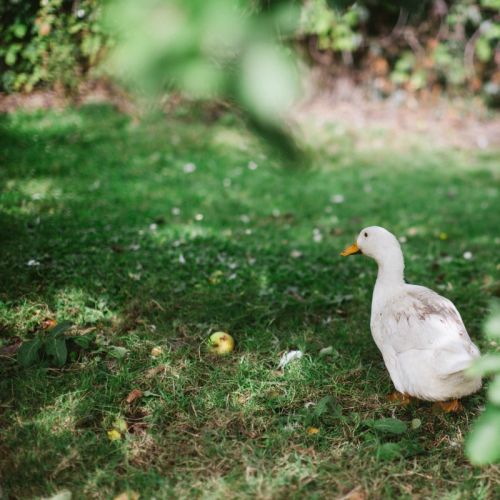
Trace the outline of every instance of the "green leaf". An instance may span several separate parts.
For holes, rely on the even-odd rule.
[[[484,325],[484,331],[487,337],[494,339],[500,339],[500,305],[496,303],[493,303],[492,310],[486,321]]]
[[[381,460],[393,460],[402,456],[402,449],[400,444],[396,443],[389,442],[385,443],[378,447],[377,452],[377,457]]]
[[[6,55],[5,58],[5,63],[9,66],[13,66],[15,63],[17,59],[17,56],[15,51],[9,50]]]
[[[63,338],[54,337],[50,337],[45,344],[45,350],[47,354],[51,357],[56,366],[61,367],[64,365],[67,359],[67,354],[66,340]]]
[[[68,338],[70,340],[83,349],[89,349],[91,345],[94,341],[95,339],[95,335],[93,334],[89,334],[85,335],[82,335]]]
[[[64,321],[60,323],[59,323],[53,328],[49,331],[49,335],[52,337],[59,337],[63,335],[72,325],[69,321]]]
[[[25,35],[27,31],[27,26],[23,24],[19,23],[18,23],[14,25],[13,28],[14,33],[17,38],[23,38]]]
[[[489,42],[485,37],[482,37],[477,40],[475,48],[476,53],[480,61],[487,62],[491,59],[493,52]]]
[[[17,360],[23,367],[27,367],[33,364],[39,360],[39,354],[40,348],[42,344],[39,338],[36,338],[31,341],[23,342],[17,353]]]
[[[500,407],[489,407],[476,421],[466,443],[466,454],[474,465],[481,465],[500,462]]]
[[[369,420],[365,421],[366,425],[375,430],[384,433],[393,434],[397,435],[402,434],[406,431],[408,427],[406,422],[400,420],[395,418],[383,418],[385,419],[373,420]]]
[[[500,406],[500,374],[495,377],[489,386],[488,391],[488,398],[490,402],[496,405]]]
[[[468,369],[468,373],[472,376],[482,376],[496,373],[500,373],[500,354],[486,354],[480,358]]]

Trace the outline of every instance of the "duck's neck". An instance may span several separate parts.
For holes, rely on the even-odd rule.
[[[378,272],[376,285],[397,286],[404,284],[404,260],[402,252],[400,248],[394,248],[384,254],[381,259],[376,259],[378,266]]]

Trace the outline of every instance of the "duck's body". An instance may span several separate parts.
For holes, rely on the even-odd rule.
[[[477,391],[481,386],[481,377],[468,377],[465,372],[475,358],[480,356],[479,350],[470,339],[459,313],[452,302],[429,289],[421,286],[406,284],[403,277],[404,265],[403,257],[399,243],[393,235],[384,229],[375,226],[366,229],[361,232],[355,247],[376,260],[379,267],[377,280],[374,288],[371,315],[371,330],[374,340],[381,352],[386,366],[397,391],[420,399],[432,401],[444,401],[457,399]]]

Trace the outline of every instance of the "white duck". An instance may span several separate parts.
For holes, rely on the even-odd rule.
[[[373,293],[370,325],[373,338],[383,356],[384,361],[395,387],[403,401],[412,396],[423,400],[436,401],[445,411],[457,411],[460,407],[458,399],[479,390],[481,386],[481,377],[468,377],[465,371],[474,359],[480,356],[479,350],[469,337],[459,313],[452,302],[425,287],[404,283],[404,260],[400,245],[395,236],[382,227],[372,226],[364,229],[360,232],[356,242],[342,252],[342,256],[362,253],[374,259],[378,265],[378,274]]]

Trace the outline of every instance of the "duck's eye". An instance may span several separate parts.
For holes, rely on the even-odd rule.
[[[368,237],[368,233],[366,231],[364,234],[364,237]]]

